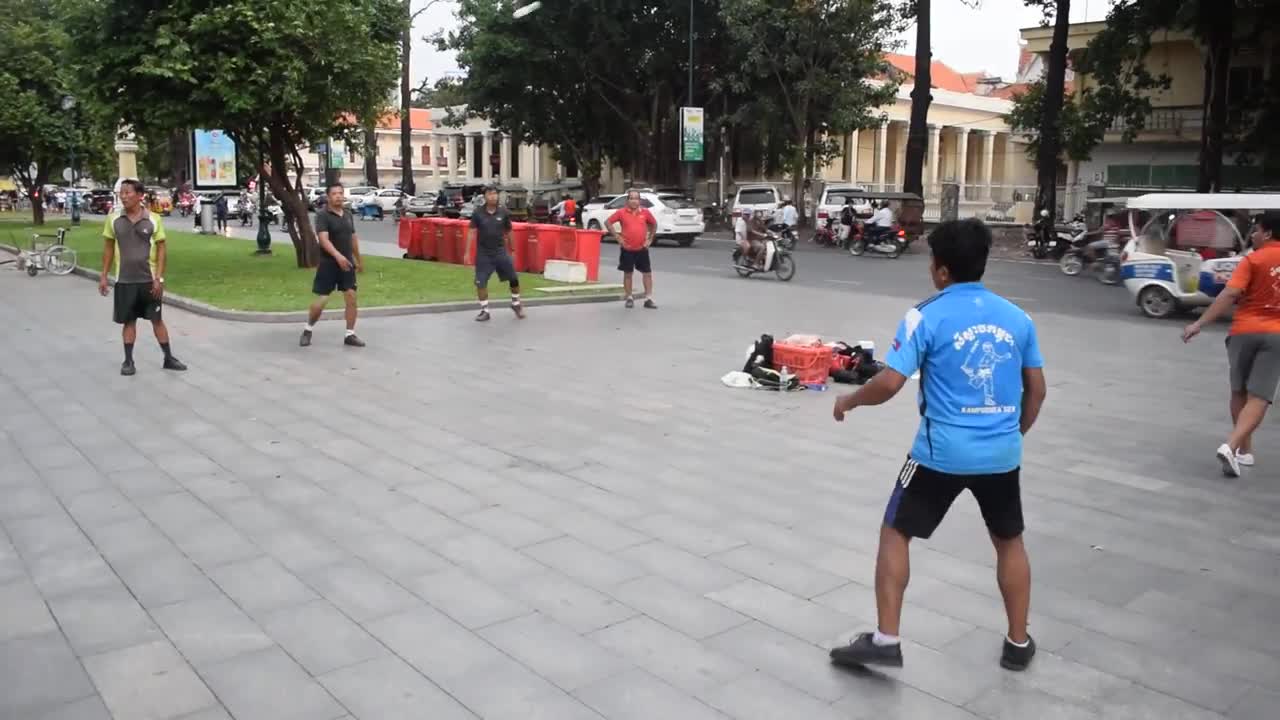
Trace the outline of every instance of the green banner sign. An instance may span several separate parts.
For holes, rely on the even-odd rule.
[[[704,114],[702,108],[694,107],[681,107],[681,127],[680,160],[684,162],[701,162],[704,158]]]

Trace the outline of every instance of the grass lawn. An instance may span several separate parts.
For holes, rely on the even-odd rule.
[[[241,239],[199,235],[169,230],[166,287],[170,292],[225,309],[255,311],[295,311],[304,309],[312,301],[311,287],[314,270],[296,268],[292,245],[273,241],[274,256],[253,256],[254,244]],[[475,298],[474,270],[463,266],[379,257],[365,257],[365,271],[358,279],[361,307],[370,307],[470,300]],[[101,233],[104,216],[85,215],[83,225],[69,233],[66,243],[76,249],[78,265],[95,270],[101,269],[103,244]],[[29,212],[21,213],[0,213],[0,243],[27,248],[32,234]],[[539,275],[521,274],[521,288],[525,297],[535,297],[535,288],[559,285],[545,280]],[[495,280],[490,286],[491,297],[500,298],[510,295],[506,284]],[[41,234],[55,232],[56,228],[70,223],[58,215],[40,229]]]

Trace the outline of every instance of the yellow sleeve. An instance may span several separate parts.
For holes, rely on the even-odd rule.
[[[103,237],[107,239],[115,240],[114,227],[114,221],[117,216],[113,213],[108,215],[107,219],[105,220],[103,232]]]
[[[153,243],[166,241],[167,237],[161,214],[152,213],[151,218],[155,229],[154,232],[152,241]]]

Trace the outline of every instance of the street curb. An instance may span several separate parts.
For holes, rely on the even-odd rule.
[[[308,317],[307,311],[244,311],[224,309],[182,296],[165,292],[163,303],[200,315],[227,321],[255,323],[292,323],[305,321]],[[434,314],[476,310],[476,300],[439,303],[360,308],[360,317],[388,317],[421,314]],[[615,302],[622,300],[622,292],[598,292],[574,296],[531,298],[521,299],[524,307],[536,307]],[[98,272],[78,266],[71,273],[95,281],[100,277]],[[344,318],[344,312],[341,308],[323,311],[321,320],[339,320]],[[18,248],[0,242],[0,249],[15,255],[19,253]]]

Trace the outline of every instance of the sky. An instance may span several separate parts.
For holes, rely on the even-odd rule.
[[[975,10],[959,0],[932,0],[932,39],[934,59],[945,63],[960,72],[982,71],[1011,80],[1017,69],[1019,29],[1040,24],[1042,15],[1038,9],[1027,7],[1022,0],[980,0],[981,6]],[[424,37],[439,31],[455,28],[454,4],[446,0],[414,0],[413,8],[427,8],[415,21],[411,78],[416,86],[425,78],[432,81],[458,71],[452,53],[437,51]],[[1104,20],[1108,7],[1108,0],[1074,0],[1071,16],[1073,22]],[[899,52],[914,53],[914,27],[902,35],[903,44]]]

